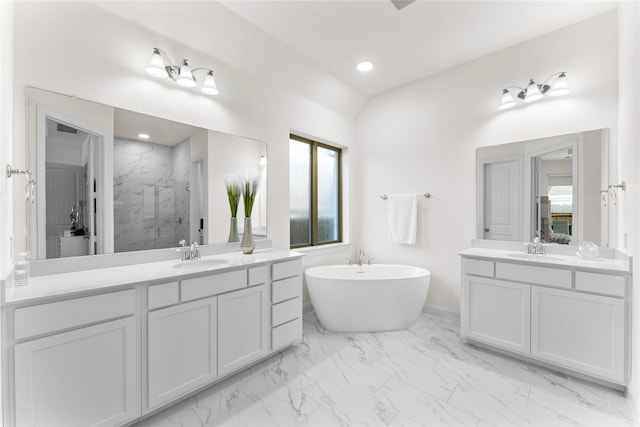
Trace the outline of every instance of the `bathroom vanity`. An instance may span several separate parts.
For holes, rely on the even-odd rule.
[[[301,253],[265,249],[248,256],[236,253],[214,255],[186,262],[171,260],[124,265],[31,277],[28,285],[6,289],[2,296],[3,370],[3,403],[4,425],[88,425],[111,426],[127,424],[169,405],[299,341],[302,332]]]
[[[461,252],[462,262],[461,334],[464,340],[529,361],[619,389],[624,389],[630,380],[631,276],[631,258],[617,249],[600,248],[600,259],[588,261],[576,257],[576,246],[548,245],[546,255],[524,254],[520,243],[476,240],[471,247]]]

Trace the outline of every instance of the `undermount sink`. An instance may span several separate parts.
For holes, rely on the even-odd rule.
[[[224,264],[228,263],[228,261],[224,259],[214,258],[205,258],[201,259],[183,261],[179,262],[173,265],[173,268],[184,270],[194,270],[206,268]]]
[[[515,253],[510,253],[506,256],[526,260],[543,262],[548,261],[563,261],[562,258],[555,257],[547,255],[537,254]]]

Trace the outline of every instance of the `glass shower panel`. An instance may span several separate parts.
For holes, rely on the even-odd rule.
[[[163,186],[157,185],[157,204],[156,227],[156,231],[155,248],[161,248],[177,246],[177,242],[175,241],[174,216],[175,195],[173,186]]]

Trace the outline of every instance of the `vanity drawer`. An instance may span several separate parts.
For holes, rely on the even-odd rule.
[[[151,310],[179,303],[179,285],[177,281],[175,282],[166,283],[150,286],[148,288],[148,309]]]
[[[245,269],[241,270],[217,274],[201,277],[183,280],[181,285],[182,287],[182,301],[188,301],[219,294],[247,287],[247,273]]]
[[[134,314],[136,305],[135,290],[128,290],[68,300],[17,309],[15,311],[15,339],[17,340],[66,329]]]
[[[609,275],[605,274],[576,271],[576,289],[578,290],[603,294],[614,296],[623,297],[625,296],[626,281],[624,276]]]
[[[272,349],[275,349],[291,343],[301,338],[302,328],[302,321],[301,317],[296,319],[272,329]]]
[[[302,263],[299,259],[297,260],[288,261],[286,262],[276,263],[272,265],[272,280],[278,280],[302,274],[301,273],[302,267]]]
[[[301,282],[302,280],[300,276],[272,282],[272,303],[274,304],[293,298],[301,296]]]
[[[296,298],[272,306],[272,326],[278,326],[282,324],[290,321],[297,318],[301,317],[302,309],[300,298]]]
[[[572,288],[572,272],[569,270],[520,264],[504,263],[496,262],[496,278],[516,281],[521,282],[551,286],[555,287],[568,288]]]
[[[463,258],[463,271],[465,274],[483,276],[490,277],[494,277],[494,262],[492,261]]]
[[[261,266],[248,269],[249,273],[249,286],[254,286],[262,284],[267,283],[268,279],[268,271],[266,266]]]

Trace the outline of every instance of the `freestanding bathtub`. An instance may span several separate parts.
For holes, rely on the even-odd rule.
[[[428,270],[414,266],[375,264],[373,265],[333,265],[313,267],[305,271],[306,282],[312,304],[320,322],[327,330],[351,332],[366,332],[405,329],[413,325],[420,315],[428,292],[431,274]]]

